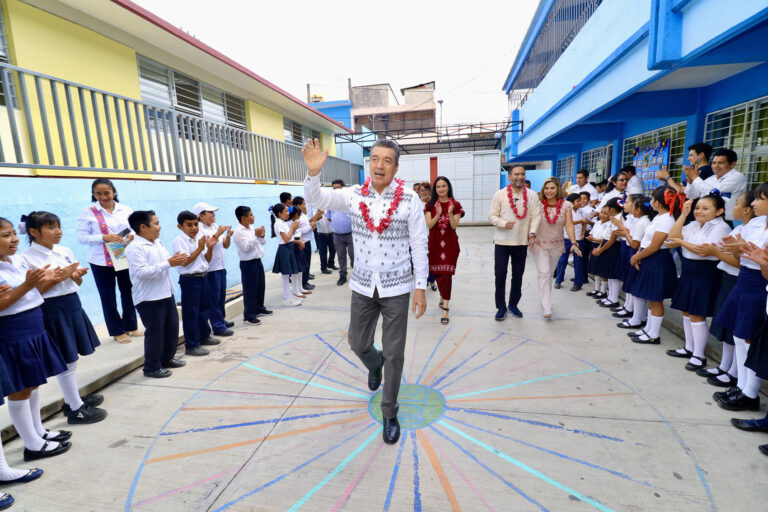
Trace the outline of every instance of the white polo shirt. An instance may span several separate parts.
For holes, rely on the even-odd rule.
[[[77,261],[73,253],[69,248],[59,245],[55,245],[50,249],[33,242],[29,248],[19,256],[24,259],[30,269],[42,268],[46,265],[50,265],[50,268],[62,267],[66,267]],[[79,286],[73,279],[69,278],[52,287],[41,295],[44,299],[62,296],[78,292]]]
[[[218,242],[213,247],[211,260],[208,263],[208,271],[211,272],[226,269],[226,263],[224,242],[226,235],[225,231],[219,238]],[[209,227],[201,222],[199,222],[200,234],[211,237],[217,234],[219,226],[217,224],[213,224]]]
[[[16,288],[24,283],[29,267],[25,259],[18,255],[8,256],[8,261],[0,260],[0,284],[9,284],[11,287]],[[9,316],[30,310],[43,304],[43,299],[37,288],[33,288],[14,303],[0,312],[0,316]]]
[[[203,235],[200,231],[194,239],[182,232],[174,240],[172,247],[173,253],[182,252],[191,255],[198,247],[198,242]],[[205,257],[207,250],[205,246],[202,251],[194,260],[185,266],[180,265],[176,267],[179,275],[196,274],[207,272],[209,265]]]
[[[132,243],[126,247],[126,254],[132,286],[132,296],[135,305],[147,301],[154,301],[168,298],[173,296],[174,287],[169,273],[170,265],[168,261],[170,254],[159,239],[153,243],[142,237],[137,235]]]
[[[264,253],[263,247],[266,243],[265,237],[257,237],[253,228],[248,228],[239,223],[234,229],[234,233],[232,239],[237,249],[238,255],[241,261],[246,261],[263,258]],[[278,219],[275,227],[280,220]]]

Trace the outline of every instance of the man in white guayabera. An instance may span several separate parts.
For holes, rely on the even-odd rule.
[[[336,190],[321,189],[320,174],[329,153],[320,149],[318,139],[307,141],[302,152],[309,172],[304,182],[305,201],[318,209],[348,212],[351,218],[354,253],[354,264],[349,285],[352,291],[350,324],[348,336],[350,346],[369,371],[368,386],[372,391],[378,389],[382,380],[382,369],[386,377],[382,394],[383,440],[390,445],[396,443],[400,435],[397,400],[404,361],[410,292],[415,288],[411,309],[417,319],[426,311],[425,289],[428,272],[427,242],[428,234],[421,200],[413,191],[404,187],[403,181],[395,178],[399,163],[400,148],[390,140],[378,140],[371,148],[368,177],[364,184]],[[381,352],[374,348],[374,336],[379,314],[383,317]]]

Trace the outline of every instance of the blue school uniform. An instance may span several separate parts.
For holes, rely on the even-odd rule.
[[[628,266],[623,278],[622,289],[625,293],[631,294],[635,282],[639,271],[633,266],[628,263],[638,250],[628,245],[628,258],[627,262]],[[643,216],[635,219],[631,226],[629,234],[631,239],[634,241],[641,241],[650,222],[649,216]]]
[[[280,235],[280,233],[288,233],[290,228],[289,224],[281,219],[276,219],[274,225],[275,231],[278,235],[279,240],[279,244],[272,270],[273,273],[285,275],[291,275],[301,272],[297,262],[296,253],[294,250],[294,245],[298,250],[298,246],[291,241],[285,242]]]
[[[765,307],[766,299],[766,287],[768,283],[762,275],[758,265],[752,261],[742,257],[740,263],[740,269],[736,284],[720,310],[715,317],[715,322],[723,327],[732,329],[734,337],[750,340],[757,334],[756,332]],[[752,242],[761,247],[765,247],[768,242],[768,230],[766,230],[766,215],[753,219],[741,230],[742,237],[745,241]]]
[[[57,375],[66,370],[66,364],[58,348],[45,331],[41,306],[44,300],[37,289],[32,289],[18,300],[0,313],[0,359],[5,367],[7,377],[3,383],[3,391],[6,395],[46,383],[48,377]],[[28,266],[21,256],[11,256],[8,261],[0,261],[0,279],[15,288],[25,282]]]
[[[678,281],[676,270],[671,251],[662,247],[653,254],[641,260],[639,264],[640,268],[631,290],[632,295],[644,300],[659,302],[672,297],[677,289]],[[640,245],[640,251],[649,246],[656,232],[668,233],[675,221],[671,214],[667,213],[658,215],[653,219],[646,229],[645,233]]]
[[[714,314],[716,302],[722,278],[722,271],[717,268],[718,260],[715,256],[699,256],[683,246],[682,251],[682,272],[677,289],[671,303],[672,308],[698,316],[710,317]],[[723,218],[718,217],[704,224],[694,221],[683,227],[682,236],[685,241],[698,245],[710,243],[718,243],[730,233],[731,229]]]

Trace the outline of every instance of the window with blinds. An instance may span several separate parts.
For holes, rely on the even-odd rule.
[[[201,117],[212,122],[229,125],[234,127],[246,129],[245,105],[244,100],[219,89],[200,82],[192,78],[144,57],[139,56],[138,60],[142,101],[166,109],[176,109],[183,113]]]
[[[574,182],[575,164],[575,155],[572,155],[565,158],[558,159],[556,163],[556,169],[555,176],[560,180],[561,184],[565,184],[567,182]]]
[[[666,139],[670,140],[669,160],[668,169],[672,177],[679,181],[687,154],[685,142],[686,130],[687,122],[682,122],[624,139],[623,143],[622,158],[622,165],[632,165],[633,161],[633,152],[636,147],[654,144]]]
[[[608,178],[610,174],[613,144],[601,146],[581,153],[581,167],[589,172],[589,181],[599,182]]]
[[[284,137],[286,142],[302,146],[307,139],[318,139],[321,143],[322,148],[322,141],[320,132],[298,123],[288,118],[284,118]]]
[[[737,153],[738,159],[735,169],[745,174],[750,189],[768,180],[768,96],[710,113],[706,116],[704,138],[714,149],[727,148],[731,149]]]

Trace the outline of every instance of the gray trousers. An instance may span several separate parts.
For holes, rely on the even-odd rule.
[[[350,266],[354,266],[354,260],[353,241],[351,233],[341,234],[333,233],[333,243],[335,247],[337,257],[339,266],[339,271],[340,275],[347,276],[347,253],[349,256],[350,262]]]
[[[383,388],[381,406],[383,418],[396,418],[399,406],[397,402],[403,369],[410,293],[392,297],[380,298],[376,290],[372,299],[352,290],[351,305],[351,319],[348,334],[349,345],[370,372],[381,366],[383,356]],[[374,335],[380,313],[383,318],[382,335],[382,343],[383,354],[374,348]]]

